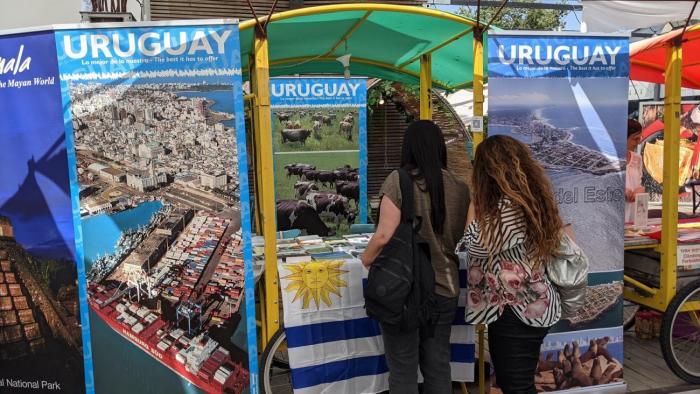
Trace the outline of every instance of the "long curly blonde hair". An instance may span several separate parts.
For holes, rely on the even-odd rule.
[[[526,247],[533,266],[549,261],[550,257],[559,247],[561,232],[563,226],[550,182],[541,165],[534,160],[528,146],[512,137],[497,135],[488,138],[478,146],[475,156],[473,170],[473,199],[475,206],[476,218],[482,229],[485,242],[493,240],[501,226],[499,204],[505,199],[522,212],[526,226]]]

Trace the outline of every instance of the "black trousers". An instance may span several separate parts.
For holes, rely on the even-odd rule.
[[[522,322],[514,313],[510,307],[506,307],[498,320],[488,325],[488,340],[491,359],[495,369],[497,384],[505,394],[533,394],[537,393],[534,383],[534,378],[543,340],[549,330],[548,326],[543,328],[529,326]]]
[[[450,339],[451,327],[457,306],[457,298],[448,298],[437,295],[438,320],[432,336],[422,336],[419,329],[406,332],[399,332],[393,327],[389,327],[381,324],[386,359],[389,370],[389,385],[391,394],[418,394],[417,374],[419,366],[424,379],[422,394],[452,394],[450,360]]]

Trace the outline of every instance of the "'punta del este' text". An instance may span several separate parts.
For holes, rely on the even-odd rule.
[[[225,54],[225,44],[231,35],[231,30],[225,30],[218,32],[214,30],[193,30],[195,31],[161,32],[128,33],[124,36],[117,32],[109,34],[92,33],[75,36],[65,35],[62,43],[65,54],[71,59],[81,59],[88,56],[92,58],[111,58],[116,57],[125,58],[132,57],[137,53],[144,56],[158,56],[163,52],[174,56],[186,54],[191,55],[203,52],[210,55],[215,53],[221,55]]]
[[[622,48],[619,46],[587,46],[565,45],[540,45],[514,44],[509,46],[508,51],[504,45],[498,45],[498,56],[500,63],[507,65],[516,64],[525,64],[532,65],[536,64],[544,66],[549,65],[553,62],[561,66],[566,66],[572,63],[579,66],[586,65],[595,65],[604,66],[616,64],[616,58]]]

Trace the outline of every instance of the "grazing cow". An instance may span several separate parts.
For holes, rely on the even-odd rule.
[[[312,120],[317,121],[321,121],[323,119],[323,115],[321,113],[317,112],[312,115]]]
[[[348,140],[348,141],[352,141],[352,138],[353,124],[348,122],[342,121],[339,126],[339,131],[340,133],[345,135]]]
[[[341,120],[344,122],[350,123],[354,123],[354,116],[352,114],[348,114]]]
[[[300,121],[295,121],[289,120],[285,122],[285,125],[286,129],[299,129],[301,128],[301,124]]]
[[[291,114],[284,112],[280,113],[277,113],[277,116],[280,122],[281,124],[281,122],[290,120],[291,116]]]
[[[317,179],[316,180],[322,183],[323,186],[334,183],[336,180],[336,176],[334,172],[332,171],[320,170],[322,171],[318,171]]]
[[[318,181],[318,178],[320,171],[313,169],[302,170],[302,178],[308,181]]]
[[[330,126],[332,122],[331,118],[328,116],[323,116],[321,120],[322,122],[322,124]]]
[[[314,137],[315,139],[320,140],[321,138],[320,132],[322,125],[320,121],[313,121],[313,125]]]
[[[293,142],[299,142],[304,145],[307,138],[311,135],[311,131],[306,129],[284,129],[281,131],[282,137],[282,142],[285,143],[288,141]]]
[[[299,117],[302,118],[304,118],[308,116],[309,115],[308,113],[304,111],[300,111],[299,113]]]
[[[309,193],[314,192],[318,192],[319,190],[318,186],[314,182],[306,181],[299,181],[294,184],[295,195],[297,198],[304,199]]]
[[[349,225],[350,224],[354,223],[356,217],[354,212],[350,210],[347,198],[333,193],[309,193],[306,198],[307,203],[313,207],[320,216],[332,217],[336,227],[339,225],[341,217],[346,219]]]
[[[297,163],[291,163],[293,164],[288,164],[283,167],[287,170],[288,179],[292,175],[296,175],[301,178],[303,175],[305,170],[315,170],[317,167],[309,164]]]
[[[337,118],[337,114],[334,112],[330,112],[329,111],[328,116],[331,120],[336,120]]]
[[[359,184],[356,182],[345,181],[341,181],[336,183],[336,192],[341,195],[345,197],[349,200],[354,200],[357,208],[359,205],[359,197],[360,191]]]
[[[359,170],[348,165],[346,165],[335,170],[334,173],[336,176],[336,180],[341,181],[347,181],[356,176]]]
[[[305,230],[307,234],[311,235],[326,236],[336,234],[328,228],[322,220],[316,210],[305,201],[289,200],[279,200],[276,205],[276,211],[278,230],[283,231],[294,229]]]

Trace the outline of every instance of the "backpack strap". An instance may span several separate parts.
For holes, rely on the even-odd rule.
[[[402,203],[401,210],[401,220],[404,222],[413,222],[414,216],[414,205],[413,182],[412,178],[404,168],[399,168],[400,186]]]

